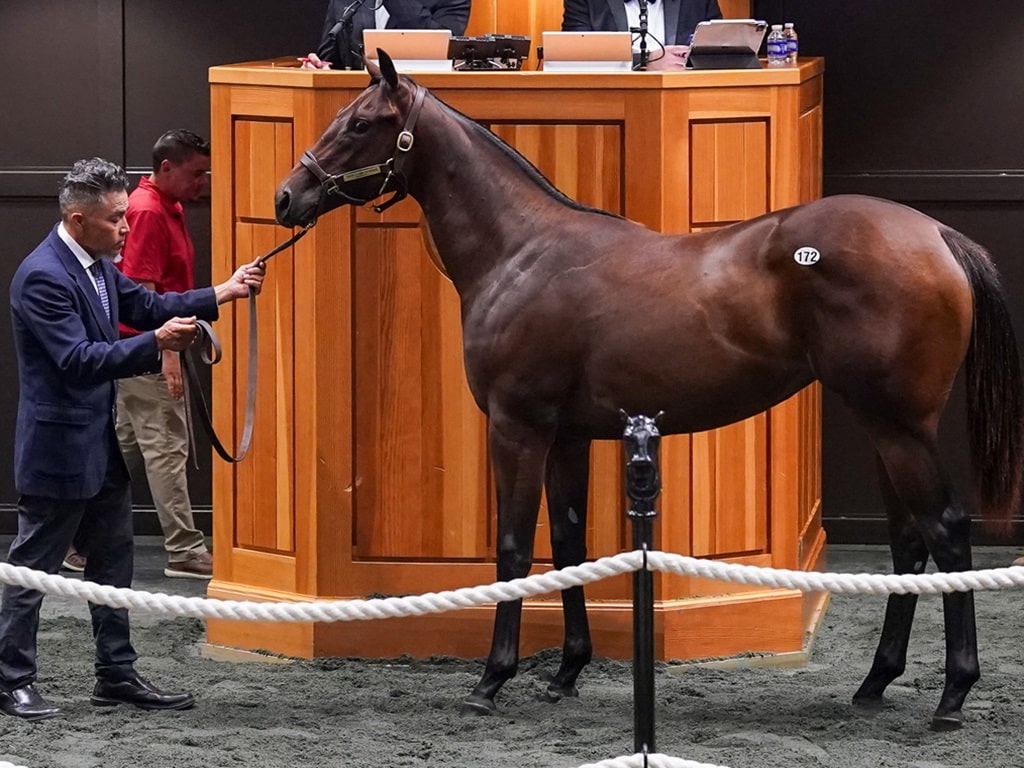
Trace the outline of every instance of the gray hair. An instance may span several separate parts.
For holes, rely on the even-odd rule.
[[[111,192],[127,192],[129,184],[125,170],[116,164],[98,157],[89,159],[76,161],[69,172],[62,181],[59,188],[59,203],[62,216],[66,216],[84,205],[93,205],[102,201],[103,196]]]

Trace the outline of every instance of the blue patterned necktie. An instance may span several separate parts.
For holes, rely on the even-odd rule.
[[[110,318],[110,305],[104,277],[101,268],[101,262],[97,260],[90,265],[89,269],[95,279],[96,287],[103,309],[109,321]]]

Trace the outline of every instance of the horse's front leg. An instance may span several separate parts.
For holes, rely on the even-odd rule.
[[[590,441],[556,440],[548,456],[546,487],[554,566],[559,569],[580,564],[586,559],[586,520],[588,505],[589,461]],[[550,700],[556,701],[565,696],[577,696],[576,679],[592,657],[592,643],[589,630],[583,586],[562,591],[562,598],[565,635],[561,665],[549,684],[546,694]]]
[[[544,467],[550,439],[526,427],[492,414],[489,426],[489,444],[497,491],[497,577],[500,582],[527,576],[532,564],[534,539],[543,483]],[[461,706],[463,714],[489,714],[496,710],[494,698],[504,683],[516,674],[518,663],[522,600],[499,603],[496,611],[491,648],[482,678]]]

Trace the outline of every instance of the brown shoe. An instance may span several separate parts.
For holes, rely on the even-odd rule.
[[[176,578],[188,578],[206,580],[212,579],[212,557],[207,551],[179,562],[170,562],[164,571],[165,577]]]
[[[85,571],[86,559],[73,548],[68,550],[66,555],[62,562],[61,569],[80,573]]]

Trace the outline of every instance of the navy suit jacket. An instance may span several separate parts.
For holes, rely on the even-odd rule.
[[[161,366],[154,330],[174,316],[196,316],[211,321],[219,316],[214,288],[159,295],[123,276],[108,260],[101,264],[110,302],[111,318],[107,318],[89,275],[55,229],[18,267],[9,289],[20,385],[15,444],[15,483],[19,493],[59,499],[89,499],[102,488],[111,452],[118,450],[114,437],[115,379],[159,371]],[[147,331],[129,339],[119,339],[118,320],[134,328]]]
[[[627,17],[623,0],[564,0],[563,20],[562,31],[628,31]],[[665,29],[666,39],[661,42],[665,45],[686,45],[697,24],[702,21],[721,18],[722,14],[716,0],[655,0],[664,3]],[[652,51],[655,47],[649,42],[648,46]]]
[[[388,29],[449,29],[453,35],[464,35],[470,14],[471,0],[384,0],[384,5],[390,15],[387,25]],[[345,9],[351,5],[352,0],[329,0],[321,41],[320,57],[339,67],[345,64],[340,46],[344,44],[343,35],[339,32],[334,44],[326,46],[328,35],[340,19]],[[361,45],[363,30],[375,28],[375,0],[366,0],[353,17],[353,30],[352,39],[354,48]]]

